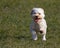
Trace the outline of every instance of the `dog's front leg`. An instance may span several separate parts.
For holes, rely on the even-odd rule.
[[[33,40],[37,40],[37,35],[35,31],[33,30],[31,31]]]
[[[32,35],[33,40],[37,40],[37,34],[35,30],[34,31],[34,26],[32,25],[30,25],[30,31]]]

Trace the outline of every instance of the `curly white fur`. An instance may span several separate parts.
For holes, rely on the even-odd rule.
[[[33,13],[31,13],[31,16],[35,16],[37,14],[35,13],[40,13],[40,16],[42,16],[42,19],[37,21],[39,22],[37,23],[33,21],[35,20],[32,20],[32,22],[30,26],[30,32],[31,30],[33,40],[37,40],[38,39],[37,34],[37,32],[42,31],[43,33],[42,32],[43,38],[42,39],[46,41],[46,33],[47,27],[46,20],[43,18],[45,17],[44,10],[41,8],[34,8],[32,9]],[[33,18],[32,17],[32,19],[33,19]]]

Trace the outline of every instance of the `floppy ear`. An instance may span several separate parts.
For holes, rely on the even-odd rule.
[[[31,16],[33,14],[35,14],[38,12],[36,10],[32,10],[31,12]]]
[[[44,12],[42,15],[41,13],[43,19],[45,16]]]
[[[33,9],[31,12],[31,16],[34,12],[34,11]]]
[[[42,9],[42,15],[44,19],[45,16],[44,9]]]

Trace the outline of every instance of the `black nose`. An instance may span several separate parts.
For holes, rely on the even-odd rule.
[[[35,16],[36,20],[38,17],[39,16]]]

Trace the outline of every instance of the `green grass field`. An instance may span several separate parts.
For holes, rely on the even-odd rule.
[[[60,20],[59,22],[60,18],[60,0],[0,0],[0,48],[60,48]],[[45,18],[47,22],[48,27],[47,32],[47,41],[45,42],[41,40],[42,36],[40,35],[38,35],[38,40],[37,41],[33,41],[31,37],[31,32],[30,34],[29,26],[31,22],[31,18],[30,14],[31,10],[33,7],[40,7],[44,9],[45,11],[46,17]]]

